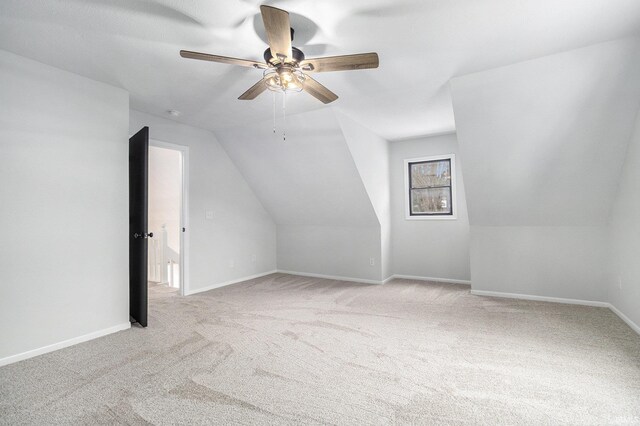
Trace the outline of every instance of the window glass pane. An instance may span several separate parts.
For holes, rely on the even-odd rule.
[[[416,163],[411,163],[411,184],[412,188],[421,188],[437,186],[451,186],[450,160],[441,160],[439,161],[435,161]]]
[[[427,189],[411,189],[411,214],[452,214],[450,192],[449,188],[431,188]]]

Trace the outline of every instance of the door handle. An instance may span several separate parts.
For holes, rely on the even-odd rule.
[[[144,239],[148,238],[152,238],[153,236],[153,232],[149,233],[145,233],[141,234],[137,233],[134,233],[134,239],[142,238]]]

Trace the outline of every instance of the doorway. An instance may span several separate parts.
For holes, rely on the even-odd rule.
[[[148,248],[148,280],[151,287],[160,287],[174,291],[178,294],[183,295],[187,294],[188,279],[187,268],[187,246],[186,242],[187,228],[187,205],[188,147],[158,141],[150,139],[149,144],[149,160],[148,173],[149,183],[148,216],[149,241]]]

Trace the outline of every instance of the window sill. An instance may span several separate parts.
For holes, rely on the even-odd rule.
[[[431,221],[436,221],[443,220],[448,221],[453,220],[457,220],[457,216],[455,215],[450,216],[446,216],[442,215],[444,216],[405,216],[405,220],[412,221],[424,221],[422,220]]]

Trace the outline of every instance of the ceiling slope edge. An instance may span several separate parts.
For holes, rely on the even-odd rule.
[[[279,225],[304,225],[346,227],[380,227],[377,215],[354,161],[341,126],[330,107],[314,111],[288,115],[283,123],[282,116],[276,116],[275,129],[273,119],[215,130],[214,134],[274,220]]]
[[[343,113],[334,109],[333,111],[339,124],[348,148],[363,185],[367,192],[369,200],[379,223],[383,227],[388,226],[390,222],[390,199],[389,176],[389,160],[388,141],[373,132],[365,126],[355,121]]]

